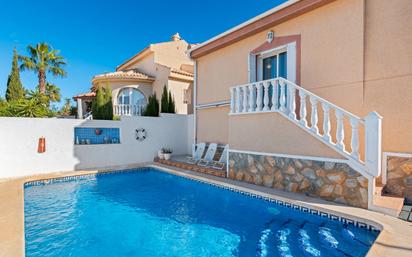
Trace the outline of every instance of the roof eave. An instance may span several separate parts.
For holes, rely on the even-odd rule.
[[[102,82],[126,82],[124,81],[131,82],[146,82],[150,83],[156,80],[154,79],[156,78],[142,78],[120,77],[96,77],[92,79],[92,84],[94,85],[95,83]]]
[[[189,54],[192,59],[196,59],[207,54],[248,37],[269,28],[317,8],[336,0],[290,0],[282,4],[237,26],[210,39],[201,44],[196,46],[189,50]],[[241,36],[236,36],[231,38],[229,37],[237,32]],[[273,20],[268,19],[275,16],[279,15]]]

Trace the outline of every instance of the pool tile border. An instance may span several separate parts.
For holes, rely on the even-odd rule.
[[[352,225],[359,228],[378,233],[381,232],[381,229],[369,224],[362,222],[321,211],[302,206],[295,204],[290,203],[280,200],[248,192],[233,188],[229,186],[220,185],[215,183],[202,180],[187,176],[181,176],[177,174],[172,174],[179,177],[200,183],[206,184],[226,190],[241,194],[249,197],[264,200],[279,205],[313,215],[319,215],[317,216],[325,217],[331,220],[340,222],[348,225]],[[147,171],[152,168],[159,170],[163,172],[165,170],[154,167],[147,166],[149,167],[141,167],[119,170],[113,170],[103,171],[99,173],[95,173],[80,175],[74,175],[54,178],[48,179],[42,179],[24,182],[24,188],[35,186],[41,186],[56,183],[61,183],[70,181],[74,181],[110,175],[112,174],[138,172]],[[172,173],[165,171],[170,174]]]

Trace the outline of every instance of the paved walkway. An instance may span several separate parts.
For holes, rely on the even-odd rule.
[[[411,222],[412,222],[412,205],[404,205],[400,213],[399,218],[406,221]],[[411,240],[411,245],[412,243],[412,238]]]

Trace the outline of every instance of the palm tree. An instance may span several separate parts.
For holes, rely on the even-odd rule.
[[[39,82],[38,86],[41,94],[46,94],[46,73],[50,73],[55,76],[63,77],[66,76],[66,72],[63,68],[66,64],[64,57],[59,55],[59,51],[54,49],[46,43],[42,42],[44,43],[39,43],[35,46],[28,45],[27,49],[29,53],[29,56],[19,56],[19,59],[22,63],[20,67],[21,70],[31,70],[37,73]]]

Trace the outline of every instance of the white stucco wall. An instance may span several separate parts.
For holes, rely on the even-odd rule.
[[[175,154],[186,154],[190,153],[193,134],[192,116],[168,114],[158,118],[152,117],[135,117],[125,118],[119,121],[78,120],[60,119],[14,118],[0,118],[0,134],[2,139],[0,145],[0,178],[13,177],[60,171],[67,171],[92,168],[98,168],[139,163],[152,161],[160,148],[165,147],[172,148]],[[121,144],[95,145],[74,145],[74,127],[89,127],[120,128],[120,134]],[[139,128],[145,128],[147,132],[147,139],[141,142],[135,139],[135,131]],[[37,153],[38,141],[40,137],[46,137],[46,153]]]

